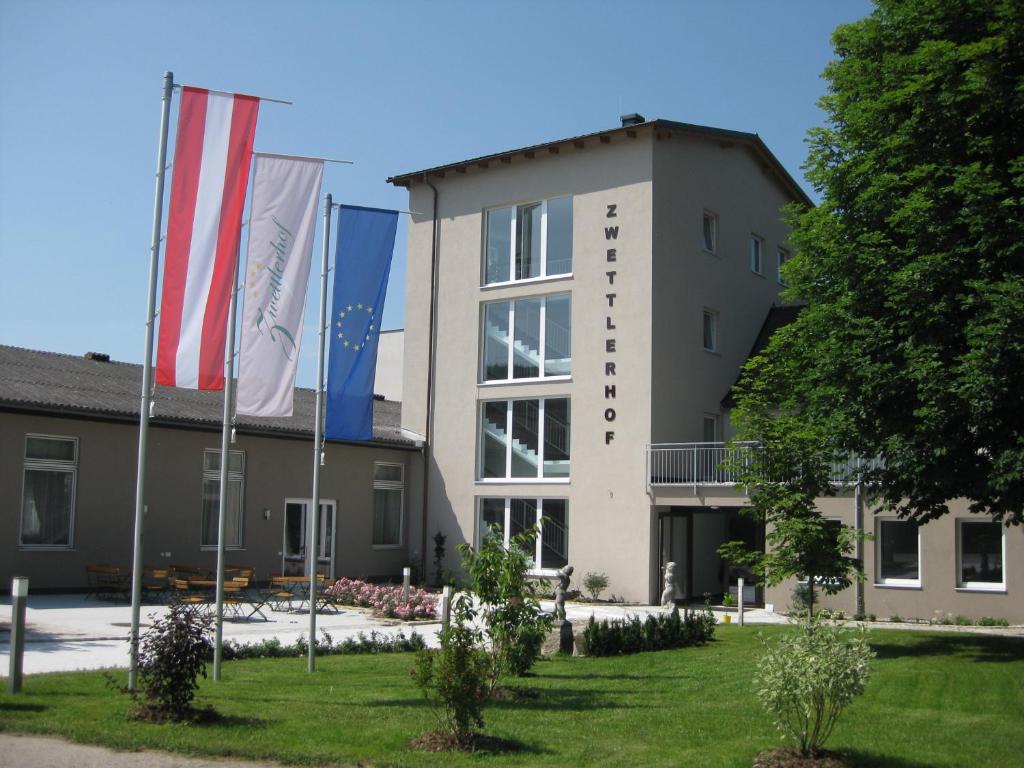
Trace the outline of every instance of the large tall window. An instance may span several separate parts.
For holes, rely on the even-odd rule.
[[[218,543],[218,535],[220,496],[221,451],[207,448],[204,452],[203,477],[202,481],[203,493],[201,547],[216,547]],[[231,450],[228,454],[229,459],[227,488],[228,492],[225,520],[225,548],[240,549],[243,543],[243,512],[244,452]]]
[[[1003,527],[1000,523],[990,521],[957,519],[957,584],[958,588],[985,590],[1001,590],[1005,588]]]
[[[892,586],[920,586],[920,566],[919,527],[915,521],[890,518],[876,518],[877,583]]]
[[[20,545],[24,547],[53,548],[69,548],[73,546],[73,528],[78,449],[78,439],[71,437],[59,437],[27,434],[24,457],[22,507],[20,531]]]
[[[381,547],[397,547],[402,545],[404,497],[404,465],[396,463],[376,462],[374,466],[374,504],[373,545]]]
[[[488,284],[567,274],[572,272],[572,197],[564,197],[514,206],[491,209],[486,212],[484,283]]]
[[[568,539],[567,500],[546,498],[480,498],[478,508],[477,545],[488,535],[498,535],[507,548],[513,537],[538,525],[540,535],[532,537],[527,553],[537,570],[556,570],[565,566],[568,561]]]
[[[570,463],[570,402],[568,398],[487,401],[480,403],[478,478],[483,479],[560,479],[569,477]]]
[[[571,372],[571,294],[555,295],[489,303],[484,305],[483,320],[482,381],[499,381],[560,376],[568,376]]]

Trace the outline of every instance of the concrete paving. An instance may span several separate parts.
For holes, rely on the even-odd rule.
[[[114,604],[78,595],[30,595],[26,615],[27,630],[23,672],[29,674],[83,669],[128,668],[128,637],[131,620],[131,606],[123,603]],[[436,647],[440,622],[405,622],[375,618],[365,609],[346,608],[337,613],[329,612],[317,614],[317,634],[327,631],[335,641],[373,631],[392,634],[400,630],[408,637],[413,630],[424,637],[428,645]],[[264,608],[268,621],[224,621],[223,638],[244,643],[276,638],[286,645],[309,633],[309,612],[275,612]],[[602,603],[590,604],[569,602],[566,615],[575,624],[585,623],[593,613],[597,620],[622,618],[628,615],[644,616],[664,610],[659,607]],[[9,667],[9,626],[11,618],[10,598],[2,598],[0,605],[0,675],[6,675]],[[759,609],[750,609],[744,615],[750,624],[786,623],[785,617]],[[144,605],[141,613],[143,632],[153,619],[166,613],[166,606]],[[554,611],[553,601],[541,601],[545,610]],[[722,612],[715,614],[721,620]]]

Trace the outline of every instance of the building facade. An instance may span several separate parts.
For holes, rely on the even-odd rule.
[[[411,522],[410,555],[418,560],[438,531],[454,542],[478,543],[491,525],[506,539],[539,523],[540,535],[528,545],[538,574],[549,575],[568,561],[580,579],[588,570],[608,574],[611,592],[633,602],[657,601],[664,562],[677,563],[677,588],[682,598],[720,597],[744,573],[716,556],[719,544],[736,538],[763,548],[765,531],[740,512],[747,501],[721,469],[730,429],[724,400],[756,341],[790,311],[779,306],[780,266],[790,254],[781,207],[809,200],[756,135],[626,115],[618,128],[395,176],[390,181],[409,190],[409,225],[402,428],[426,439],[425,504]],[[994,570],[990,529],[956,511],[919,535],[918,579],[909,578],[909,535],[904,524],[859,511],[865,525],[879,528],[878,545],[867,544],[869,611],[914,616],[936,610],[1024,619],[1024,609],[1009,598],[1024,585],[1008,579],[1004,563],[1024,558],[1024,539],[1018,529],[1001,533],[999,567]],[[772,589],[750,586],[745,599],[782,608],[789,603],[791,584]],[[854,524],[852,498],[822,499],[824,513]]]

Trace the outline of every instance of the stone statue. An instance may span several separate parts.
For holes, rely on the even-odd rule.
[[[661,606],[669,608],[674,606],[677,595],[676,580],[675,574],[676,564],[670,561],[666,563],[664,574],[664,589],[661,598]]]
[[[554,595],[556,619],[560,621],[566,621],[565,601],[570,585],[570,578],[574,570],[573,566],[567,565],[557,572],[557,580],[554,591]]]

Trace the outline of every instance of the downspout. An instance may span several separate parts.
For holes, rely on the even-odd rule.
[[[855,556],[862,570],[864,569],[864,544],[863,540],[864,526],[863,475],[859,472],[854,488],[854,525],[857,536],[855,544]],[[858,578],[855,583],[855,603],[856,615],[865,616],[865,587],[863,578]]]
[[[430,466],[430,458],[432,445],[434,408],[433,399],[435,328],[436,284],[438,240],[438,189],[424,176],[424,181],[433,191],[431,256],[431,273],[430,286],[427,391],[426,404],[427,408],[423,457],[424,467],[421,519],[421,555],[423,567],[423,581],[427,582],[428,567],[427,532]]]

